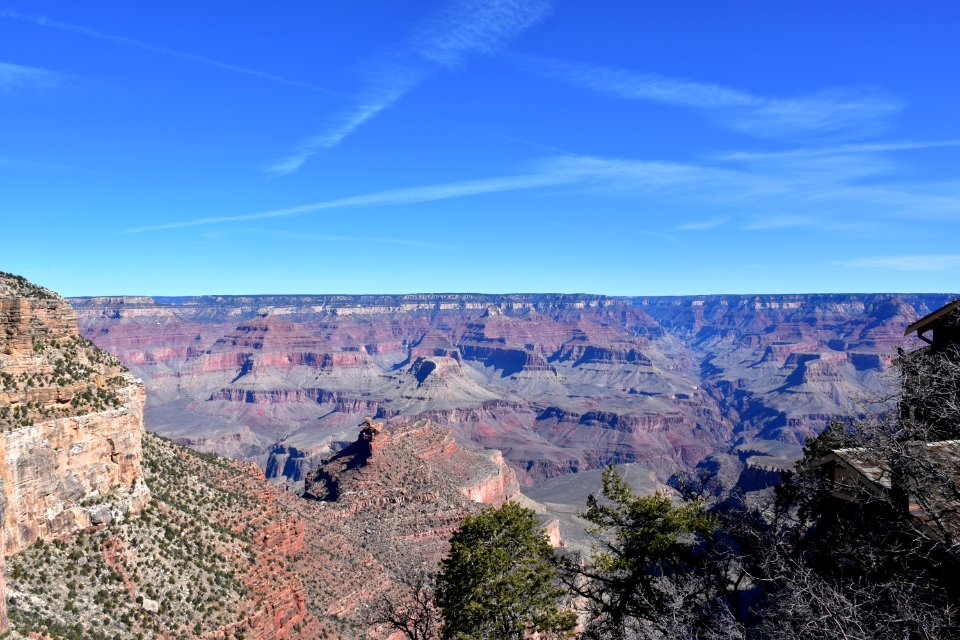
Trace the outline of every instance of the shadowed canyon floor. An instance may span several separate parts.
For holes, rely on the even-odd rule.
[[[831,417],[851,414],[860,395],[878,391],[907,324],[946,302],[951,296],[930,294],[802,295],[618,298],[578,295],[499,295],[439,294],[395,296],[230,296],[186,298],[117,297],[73,299],[83,334],[113,354],[145,380],[148,389],[147,428],[196,448],[259,462],[271,477],[284,476],[296,482],[321,459],[351,440],[356,424],[365,416],[404,421],[427,417],[451,426],[457,439],[501,450],[526,485],[612,463],[637,463],[663,481],[677,469],[690,468],[714,454],[776,466],[794,459],[805,436],[819,431]]]

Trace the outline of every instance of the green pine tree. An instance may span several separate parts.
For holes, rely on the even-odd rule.
[[[689,588],[688,584],[697,579],[696,570],[700,560],[695,549],[698,541],[709,537],[717,524],[699,502],[676,504],[666,495],[639,496],[634,493],[612,465],[603,472],[603,499],[590,495],[582,517],[593,525],[587,532],[595,536],[597,543],[589,560],[581,565],[569,567],[568,583],[577,595],[586,600],[590,609],[586,638],[672,637],[663,624],[676,617],[677,610],[689,613],[699,596],[699,588]]]
[[[525,638],[536,632],[540,638],[570,636],[576,624],[575,614],[560,609],[559,602],[564,593],[557,585],[553,551],[538,524],[534,512],[509,501],[499,509],[490,508],[476,515],[467,517],[452,538],[449,556],[441,564],[436,600],[444,619],[442,638],[461,640],[504,640]]]

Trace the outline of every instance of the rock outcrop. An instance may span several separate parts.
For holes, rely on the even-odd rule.
[[[496,452],[465,449],[455,441],[449,430],[426,420],[394,426],[368,419],[354,442],[308,473],[308,490],[315,499],[306,499],[264,478],[256,465],[200,453],[150,434],[144,435],[144,472],[155,495],[139,517],[104,522],[106,514],[94,511],[100,524],[51,544],[35,545],[11,557],[12,620],[18,632],[69,631],[79,624],[85,633],[95,630],[106,637],[161,637],[246,638],[265,640],[339,638],[346,640],[390,637],[364,621],[364,610],[394,588],[397,576],[410,567],[433,566],[447,551],[449,538],[466,515],[509,499],[523,500],[515,474]],[[553,544],[559,544],[558,522],[544,517],[545,531]]]
[[[477,512],[486,505],[498,506],[511,499],[543,513],[546,508],[521,495],[516,475],[498,452],[468,449],[456,442],[449,429],[426,419],[391,425],[367,418],[362,425],[356,440],[306,474],[301,510],[317,512],[308,519],[306,548],[315,551],[328,550],[351,569],[345,570],[330,562],[319,568],[307,555],[298,564],[302,576],[316,576],[316,580],[307,579],[308,592],[329,614],[351,616],[390,588],[395,575],[405,567],[432,566],[448,551],[449,539],[465,516]],[[544,514],[540,519],[552,544],[560,544],[558,522]],[[345,585],[338,593],[329,587],[340,580]],[[359,548],[359,553],[353,557],[348,550]],[[327,529],[315,526],[325,522]]]
[[[256,465],[201,454],[147,433],[143,439],[145,477],[155,495],[138,517],[114,520],[46,545],[34,545],[10,558],[10,588],[15,597],[10,616],[15,628],[25,636],[49,630],[45,637],[63,637],[82,632],[83,637],[126,638],[187,638],[273,640],[341,637],[329,622],[319,620],[311,613],[303,580],[292,567],[292,559],[311,554],[304,541],[309,519],[301,517],[295,507],[306,502],[265,481]]]
[[[7,612],[6,564],[5,555],[6,543],[5,545],[6,534],[3,528],[0,528],[0,634],[6,632],[9,626],[9,622]],[[6,497],[3,488],[2,480],[0,480],[0,522],[5,522]]]
[[[456,442],[451,431],[425,419],[387,429],[385,423],[367,418],[364,422],[356,441],[322,463],[305,476],[304,496],[311,499],[337,503],[340,510],[356,510],[415,503],[431,506],[438,502],[463,504],[464,500],[497,506],[520,497],[520,487],[515,473],[505,462],[501,453],[468,450]]]
[[[150,496],[143,481],[141,439],[143,432],[144,386],[115,359],[79,335],[74,312],[62,297],[16,276],[0,273],[0,473],[6,505],[3,521],[7,555],[23,549],[38,539],[52,539],[91,526],[111,512],[137,511]]]

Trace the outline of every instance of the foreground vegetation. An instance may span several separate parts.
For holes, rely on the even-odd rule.
[[[413,562],[390,578],[395,585],[354,629],[338,623],[333,637],[361,634],[365,628],[393,629],[409,639],[479,640],[539,638],[698,640],[960,639],[960,482],[960,457],[942,457],[947,448],[927,445],[960,440],[960,353],[955,348],[937,355],[900,354],[905,391],[881,402],[886,409],[851,423],[837,423],[807,442],[804,458],[777,488],[744,497],[717,490],[709,476],[675,477],[673,495],[637,496],[612,467],[604,473],[601,495],[589,497],[581,515],[592,525],[593,551],[582,556],[550,548],[531,511],[512,503],[465,518],[452,539],[450,552],[437,568]],[[42,632],[48,638],[242,637],[258,600],[246,583],[256,565],[288,570],[283,554],[264,555],[263,542],[247,529],[266,504],[254,498],[262,482],[250,466],[197,452],[150,435],[144,437],[144,466],[154,500],[139,514],[110,513],[113,522],[52,543],[38,543],[9,560],[10,617],[16,633]],[[346,573],[374,562],[366,541],[378,539],[374,522],[364,519],[352,529],[361,550],[338,574],[320,570],[337,563],[350,542],[339,532],[323,548],[323,562],[307,564],[316,583],[307,593],[342,590]],[[866,461],[877,471],[878,492],[867,482],[841,483],[825,464],[840,451]],[[309,632],[296,625],[290,630],[305,637],[328,637],[316,624]],[[246,478],[253,490],[237,490]],[[389,556],[404,553],[391,545]]]
[[[41,541],[8,559],[10,619],[15,629],[24,634],[41,631],[51,638],[152,638],[167,633],[189,638],[227,627],[244,617],[240,604],[249,598],[238,570],[251,565],[257,550],[245,537],[224,526],[231,513],[244,506],[244,497],[222,490],[194,471],[201,465],[215,464],[217,460],[146,434],[143,442],[146,480],[154,495],[150,504],[139,515],[117,515],[112,525],[79,533],[67,539],[46,543]],[[229,632],[226,637],[243,637]]]
[[[465,521],[437,575],[421,575],[413,588],[382,610],[407,614],[378,619],[413,640],[435,638],[470,640],[534,637],[580,637],[586,639],[738,640],[911,639],[960,639],[960,460],[926,444],[960,439],[960,352],[953,348],[934,357],[923,354],[900,354],[899,365],[907,384],[902,396],[884,401],[885,410],[853,423],[836,423],[806,445],[804,458],[776,489],[748,497],[719,493],[707,477],[675,478],[678,498],[635,495],[612,467],[604,473],[602,496],[591,496],[582,515],[593,525],[594,551],[585,557],[549,550],[530,513],[510,504]],[[877,469],[879,492],[869,490],[869,483],[839,483],[825,471],[825,456],[838,449],[851,451]],[[565,611],[578,613],[579,629],[559,624]],[[413,602],[427,603],[436,589],[436,607],[408,607]]]
[[[119,391],[132,383],[132,379],[125,375],[125,370],[114,356],[96,347],[93,343],[78,334],[57,339],[33,336],[33,371],[13,373],[0,370],[0,431],[32,425],[40,421],[113,409],[122,406],[123,402]]]

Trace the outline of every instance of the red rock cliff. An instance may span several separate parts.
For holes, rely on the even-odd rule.
[[[499,451],[485,452],[468,450],[455,441],[450,430],[425,419],[388,429],[382,423],[368,418],[361,429],[357,441],[317,467],[306,476],[305,495],[310,498],[356,504],[358,509],[377,504],[436,501],[440,495],[449,502],[455,494],[479,503],[500,505],[521,495],[515,473],[508,467]]]
[[[150,496],[143,482],[141,442],[143,431],[144,387],[112,357],[78,335],[74,311],[60,296],[18,277],[0,273],[0,474],[6,506],[2,522],[6,537],[6,554],[15,553],[39,538],[47,539],[88,527],[94,512],[138,510]]]
[[[2,634],[8,629],[9,625],[7,614],[6,566],[5,565],[5,532],[0,527],[0,634]],[[1,485],[0,487],[0,521],[5,520],[5,511],[6,501]]]

